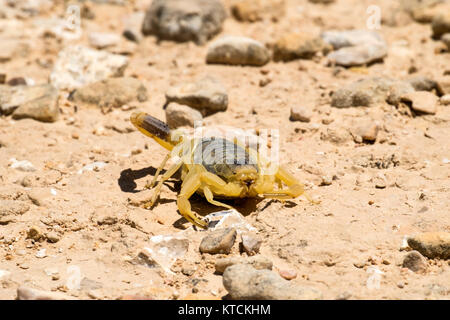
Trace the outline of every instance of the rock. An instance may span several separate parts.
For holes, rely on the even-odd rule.
[[[281,277],[287,280],[292,280],[296,278],[297,276],[297,272],[294,270],[280,270],[279,273]]]
[[[123,36],[127,39],[138,43],[142,40],[142,36],[141,29],[145,14],[144,12],[134,12],[134,13],[124,19],[124,25]]]
[[[321,37],[325,42],[330,44],[336,51],[332,52],[327,55],[328,59],[338,65],[346,67],[356,66],[368,64],[382,60],[387,54],[387,45],[381,36],[377,32],[361,30],[351,30],[347,31],[329,31],[322,33]]]
[[[31,201],[31,202],[37,206],[46,206],[48,201],[47,200],[50,196],[51,194],[47,188],[33,188],[32,190],[28,191],[28,197]]]
[[[0,114],[8,115],[14,112],[18,107],[27,103],[28,101],[32,104],[38,104],[40,98],[50,99],[48,100],[54,99],[55,91],[54,87],[47,85],[26,86],[22,85],[14,86],[12,87],[8,86],[0,85]]]
[[[438,94],[442,96],[443,95],[445,95],[450,94],[450,76],[444,76],[436,80],[437,84],[437,86]]]
[[[377,78],[368,78],[359,80],[338,90],[332,94],[332,100],[331,104],[333,107],[344,108],[358,106],[369,106],[378,103],[384,102],[387,98],[391,87],[392,81],[384,78],[375,77]]]
[[[422,23],[431,23],[435,17],[449,9],[448,3],[446,3],[440,0],[427,0],[423,1],[413,0],[414,1],[408,0],[403,1],[403,9],[410,13],[410,14],[415,21]]]
[[[154,267],[159,266],[166,272],[171,274],[170,269],[177,259],[183,258],[189,247],[189,240],[186,238],[179,235],[158,235],[150,238],[149,245],[142,250],[134,260],[135,263],[144,264],[150,267]]]
[[[45,236],[48,242],[53,243],[57,243],[60,239],[60,237],[56,232],[52,231],[52,232],[47,233]]]
[[[17,289],[17,300],[76,300],[76,299],[63,293],[46,291],[34,289],[27,287],[22,286]]]
[[[89,84],[77,89],[70,95],[69,99],[77,103],[83,104],[94,105],[102,108],[107,107],[113,108],[120,107],[128,103],[135,101],[143,102],[147,100],[147,90],[141,82],[137,79],[129,77],[122,77],[118,78],[112,78],[103,80]]]
[[[43,94],[33,99],[29,99],[25,98],[26,102],[17,107],[13,113],[12,118],[17,120],[20,119],[30,118],[38,121],[47,122],[53,122],[57,121],[59,117],[58,96],[58,90],[54,87],[50,85],[42,85],[35,89]],[[28,92],[30,90],[25,90]]]
[[[428,232],[426,233],[422,233],[408,238],[407,242],[412,249],[416,250],[426,257],[432,259],[436,258],[445,259],[450,259],[450,233],[446,232]]]
[[[317,53],[322,52],[326,53],[331,50],[330,46],[323,41],[322,38],[313,36],[309,34],[303,33],[291,33],[286,35],[285,35],[278,39],[274,46],[274,55],[273,57],[275,61],[289,61],[297,59],[310,59],[314,57]]]
[[[25,78],[21,77],[16,77],[8,80],[7,84],[10,86],[14,86],[25,85],[23,86],[27,85],[27,82]]]
[[[206,77],[198,81],[179,85],[171,88],[166,93],[166,98],[167,102],[175,102],[189,106],[201,112],[203,116],[210,115],[214,113],[226,110],[228,105],[228,95],[226,89],[220,81],[210,77]]]
[[[447,94],[443,96],[440,99],[440,103],[443,105],[450,105],[450,94]]]
[[[238,21],[247,22],[253,22],[262,20],[267,17],[273,21],[277,21],[284,16],[285,12],[285,0],[235,0],[231,5],[231,11],[233,15]]]
[[[185,126],[194,127],[196,121],[200,121],[203,119],[202,114],[198,111],[188,106],[172,102],[167,106],[165,111],[166,117],[166,123],[171,129],[175,129],[179,127]]]
[[[0,85],[1,85],[5,84],[6,78],[6,74],[1,72],[0,73]]]
[[[112,77],[118,77],[122,76],[128,63],[128,58],[123,56],[109,53],[88,48],[78,45],[74,46],[68,46],[61,51],[59,53],[52,72],[50,76],[50,82],[59,89],[75,89],[82,86]]]
[[[335,0],[307,0],[310,2],[316,4],[330,4],[335,2]]]
[[[427,267],[427,262],[425,258],[417,251],[412,251],[408,253],[407,253],[404,258],[403,260],[402,267],[407,268],[415,272],[417,272],[422,273],[426,271]]]
[[[91,32],[90,34],[89,32],[88,38],[90,45],[98,49],[102,49],[108,47],[116,45],[119,43],[121,38],[118,34],[112,33],[95,32]]]
[[[210,230],[218,230],[228,228],[232,228],[236,229],[238,235],[248,232],[255,232],[258,230],[247,222],[241,213],[234,209],[230,209],[211,213],[204,218],[209,221],[208,228]],[[212,136],[217,136],[217,132],[215,129]],[[249,137],[247,133],[245,136]],[[209,136],[206,133],[205,136]]]
[[[358,66],[368,64],[375,62],[380,61],[387,55],[387,48],[385,45],[373,44],[367,44],[358,46],[342,48],[327,55],[328,59],[337,65],[347,67]]]
[[[46,250],[47,249],[40,249],[40,251],[39,249],[35,255],[35,257],[42,259],[43,258],[47,257]]]
[[[404,103],[410,107],[414,111],[418,114],[435,114],[437,109],[438,98],[433,94],[429,92],[425,91],[419,91],[411,93],[401,96],[400,102]]]
[[[341,127],[327,127],[325,132],[321,132],[320,139],[326,141],[328,141],[334,144],[340,145],[344,144],[350,140],[351,136],[348,130],[345,129]]]
[[[244,252],[251,256],[256,254],[259,253],[260,248],[262,243],[262,239],[259,236],[252,232],[241,233],[241,247]]]
[[[307,109],[302,107],[294,106],[295,107],[291,107],[290,116],[290,120],[293,121],[310,122],[312,115],[312,113]]]
[[[388,96],[386,100],[389,104],[396,106],[400,103],[401,98],[403,95],[411,93],[415,91],[415,90],[413,86],[410,82],[404,81],[392,81],[389,88],[389,92]],[[419,84],[419,82],[414,82],[415,85],[419,88],[420,86],[425,84],[426,83]]]
[[[207,63],[218,64],[241,65],[263,66],[270,60],[270,53],[264,45],[254,39],[236,36],[225,36],[211,43],[208,49],[206,60]]]
[[[161,39],[179,41],[193,41],[199,44],[203,44],[208,40],[221,31],[223,22],[226,17],[226,12],[220,0],[154,0],[147,11],[142,26],[142,31],[144,35],[148,35],[152,34]]]
[[[10,161],[10,166],[13,170],[14,169],[25,172],[31,172],[36,171],[36,169],[32,163],[30,161],[26,160],[18,161],[14,158],[11,158]]]
[[[446,45],[447,49],[447,51],[450,51],[450,33],[448,33],[444,34],[441,38],[441,41]]]
[[[35,241],[39,241],[42,237],[43,239],[43,234],[39,227],[32,226],[27,232],[27,239],[31,239]]]
[[[231,299],[238,300],[317,300],[322,298],[322,294],[317,290],[312,288],[299,286],[284,279],[274,272],[267,270],[257,270],[248,265],[242,264],[239,264],[227,267],[223,275],[223,285],[228,292]]]
[[[215,269],[217,273],[221,274],[230,266],[238,264],[244,264],[249,265],[258,270],[264,270],[262,269],[272,270],[273,264],[269,259],[260,255],[256,255],[251,257],[246,258],[238,256],[234,256],[225,258],[218,259],[215,264]]]
[[[450,12],[448,9],[447,11],[440,14],[434,17],[432,23],[431,28],[432,26],[433,37],[438,39],[442,36],[447,33],[450,33]]]
[[[431,91],[437,88],[437,82],[433,80],[423,76],[418,76],[410,79],[408,79],[408,81],[416,91]]]
[[[322,33],[321,36],[324,41],[332,46],[336,50],[343,48],[375,43],[376,44],[386,44],[380,34],[374,31],[360,30],[348,30],[346,31],[327,31]]]
[[[28,211],[30,207],[29,206],[26,202],[18,200],[12,200],[0,199],[0,225],[4,225],[16,221],[16,216],[21,215]]]
[[[210,232],[209,234],[202,239],[199,249],[200,249],[200,252],[205,253],[215,254],[220,253],[229,253],[235,242],[237,233],[235,228],[226,228],[225,229],[221,229]]]
[[[370,142],[373,143],[376,139],[378,134],[379,128],[377,124],[372,122],[367,122],[358,126],[353,132],[354,137],[356,136],[361,137],[362,141]]]

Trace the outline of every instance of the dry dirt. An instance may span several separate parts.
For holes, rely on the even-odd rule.
[[[228,90],[229,105],[227,110],[205,118],[205,125],[223,124],[241,128],[271,128],[280,130],[282,163],[305,185],[309,195],[322,202],[316,206],[301,198],[285,202],[267,200],[237,203],[236,207],[263,238],[261,252],[272,260],[276,270],[295,270],[297,276],[292,282],[320,289],[325,299],[448,299],[450,291],[450,267],[447,261],[429,260],[426,274],[416,274],[401,267],[405,252],[399,250],[406,235],[429,231],[450,231],[450,140],[450,107],[439,106],[436,115],[409,117],[386,104],[365,108],[336,109],[330,106],[330,92],[357,79],[372,76],[387,76],[397,79],[405,79],[412,64],[419,70],[415,74],[435,78],[450,68],[450,54],[435,54],[438,42],[431,39],[431,25],[411,22],[392,27],[385,25],[379,30],[391,48],[385,61],[360,70],[343,69],[336,76],[323,59],[270,63],[263,67],[242,67],[205,64],[206,47],[190,43],[158,42],[154,36],[146,37],[138,46],[122,37],[121,44],[133,52],[124,75],[137,77],[146,85],[149,100],[130,105],[164,120],[165,93],[170,86],[211,75],[221,80]],[[9,116],[0,118],[0,199],[24,200],[31,208],[13,222],[0,226],[0,269],[11,273],[1,281],[0,299],[16,299],[16,289],[22,285],[45,290],[62,291],[74,297],[114,299],[129,295],[147,296],[158,299],[189,298],[220,298],[226,295],[221,276],[214,274],[213,263],[219,256],[198,253],[198,246],[204,234],[200,232],[190,234],[190,247],[185,259],[176,263],[173,275],[129,262],[148,242],[149,236],[179,233],[189,225],[178,213],[175,201],[179,186],[174,179],[164,185],[160,201],[151,211],[131,205],[128,200],[151,195],[151,190],[142,191],[147,180],[151,178],[166,153],[158,144],[136,131],[122,133],[110,128],[131,128],[128,118],[132,111],[119,108],[105,114],[98,109],[72,105],[62,92],[59,103],[62,114],[59,121],[49,124],[27,119],[15,121]],[[366,28],[367,6],[375,2],[382,7],[382,14],[390,14],[391,1],[339,0],[328,6],[318,5],[302,0],[287,0],[288,13],[277,22],[240,23],[230,16],[226,19],[222,33],[248,36],[266,43],[289,31],[305,31],[317,34],[324,30]],[[31,37],[32,49],[28,54],[0,64],[0,68],[9,78],[22,76],[33,79],[37,84],[47,83],[51,68],[42,67],[37,61],[55,61],[57,53],[68,43]],[[92,4],[95,20],[83,20],[83,37],[70,43],[88,43],[86,34],[91,31],[123,32],[122,18],[136,10],[144,10],[150,1],[135,1],[134,5],[123,6]],[[357,143],[349,136],[337,145],[328,132],[349,129],[366,120],[377,121],[381,129],[375,144]],[[313,110],[311,123],[291,122],[289,118],[291,106],[300,106]],[[34,225],[44,233],[55,232],[60,239],[55,243],[27,239],[27,231]],[[79,290],[66,288],[72,266],[79,267],[84,278]],[[30,161],[38,170],[30,173],[9,168],[10,158]],[[193,198],[193,208],[202,215],[217,209],[198,197]],[[383,271],[379,288],[368,288],[371,266]],[[107,165],[97,171],[77,173],[83,166],[95,161],[105,161]],[[40,16],[64,15],[64,5],[60,3]],[[190,277],[180,272],[190,268],[196,270]],[[35,253],[46,248],[46,257],[38,258]],[[270,77],[271,82],[262,88],[259,81]],[[21,20],[31,29],[33,17]],[[322,185],[322,176],[332,184]],[[381,180],[385,188],[376,188]],[[238,254],[237,242],[232,254]],[[406,47],[395,46],[406,41]]]

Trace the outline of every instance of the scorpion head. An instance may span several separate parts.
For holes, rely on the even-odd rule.
[[[258,177],[258,173],[256,167],[251,165],[240,165],[233,168],[233,174],[230,180],[233,180],[247,187],[249,187],[256,181]]]

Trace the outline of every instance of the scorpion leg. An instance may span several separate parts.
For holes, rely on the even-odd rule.
[[[147,183],[145,186],[146,189],[151,189],[155,184],[160,173],[164,167],[170,157],[171,153],[167,154],[163,161],[158,168],[151,182],[147,182]]]
[[[207,201],[215,205],[232,209],[232,207],[217,201],[213,200],[213,195],[210,187],[221,190],[221,192],[229,196],[237,196],[241,193],[241,188],[233,184],[228,183],[228,184],[219,177],[209,172],[201,171],[203,172],[195,172],[191,171],[186,177],[184,181],[179,195],[177,201],[179,211],[188,221],[200,227],[205,228],[207,223],[203,218],[191,210],[191,206],[188,199],[204,184],[203,190]]]
[[[211,191],[209,187],[205,186],[203,189],[204,194],[207,201],[212,204],[216,206],[219,206],[224,207],[229,209],[233,209],[234,208],[230,206],[221,202],[214,200],[212,191]]]
[[[181,159],[173,165],[168,169],[162,177],[161,179],[158,183],[155,189],[152,197],[148,203],[144,204],[144,208],[151,208],[158,198],[161,190],[162,184],[178,171],[178,170],[182,165],[183,163]]]
[[[295,198],[303,194],[311,203],[316,203],[308,194],[304,192],[304,187],[301,183],[297,181],[295,177],[290,174],[285,168],[279,167],[275,177],[288,186],[288,189],[275,190],[263,194],[264,197],[283,200],[284,199]]]

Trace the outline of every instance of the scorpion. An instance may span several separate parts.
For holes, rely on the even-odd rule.
[[[296,198],[303,194],[311,202],[315,202],[305,193],[303,185],[282,166],[277,166],[274,172],[268,174],[266,170],[268,163],[258,152],[255,148],[249,147],[236,139],[231,140],[220,137],[190,137],[177,130],[171,129],[166,123],[143,112],[133,112],[130,117],[131,123],[143,134],[153,139],[164,148],[170,151],[159,166],[151,182],[146,184],[146,188],[153,188],[161,172],[170,158],[175,158],[174,164],[163,174],[156,186],[151,198],[145,202],[144,208],[152,208],[159,196],[163,183],[170,178],[181,168],[182,186],[177,198],[177,206],[180,213],[186,220],[201,228],[207,228],[208,224],[207,219],[192,211],[189,199],[194,193],[200,194],[210,203],[217,206],[234,209],[229,205],[215,199],[251,198],[260,197],[283,200]]]

